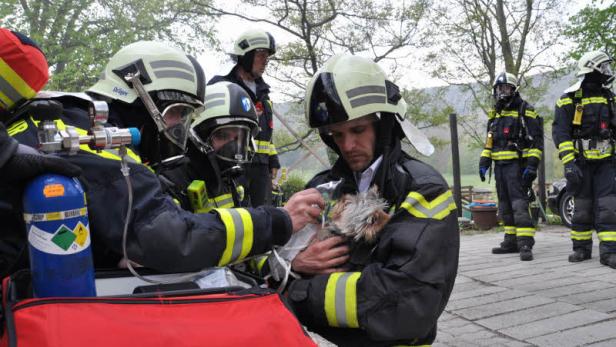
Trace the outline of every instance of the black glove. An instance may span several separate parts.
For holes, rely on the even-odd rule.
[[[27,182],[37,176],[47,173],[54,173],[71,177],[79,176],[81,173],[81,169],[75,165],[62,158],[50,155],[45,155],[38,152],[32,148],[19,144],[13,154],[0,169],[0,184],[6,184]]]
[[[523,171],[522,175],[522,179],[524,183],[527,187],[530,187],[537,176],[537,168],[532,166],[527,166]]]
[[[581,185],[583,177],[583,173],[581,169],[573,162],[575,161],[571,161],[564,165],[564,174],[567,181],[567,190],[575,194],[578,190]]]
[[[492,163],[492,159],[488,157],[483,156],[480,158],[479,165],[479,175],[482,182],[486,181],[485,180],[485,175],[486,173],[489,169]]]

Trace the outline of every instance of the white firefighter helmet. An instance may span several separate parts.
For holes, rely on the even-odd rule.
[[[250,29],[239,35],[239,37],[234,41],[233,50],[229,54],[236,59],[245,55],[249,52],[258,49],[265,49],[269,50],[269,55],[275,54],[276,50],[275,40],[270,33],[260,29]]]
[[[500,72],[495,78],[493,85],[493,95],[496,100],[510,100],[515,94],[518,91],[519,87],[518,79],[512,73],[504,72]]]
[[[133,103],[139,96],[138,92],[126,79],[127,75],[138,72],[145,91],[150,93],[160,91],[179,92],[183,95],[175,95],[173,99],[198,105],[203,100],[205,89],[205,77],[202,69],[193,57],[188,56],[181,50],[166,43],[150,41],[140,41],[128,45],[124,47],[111,57],[99,79],[88,91],[127,103]]]
[[[310,128],[320,128],[336,123],[346,121],[373,114],[385,113],[398,114],[403,111],[398,103],[401,97],[398,87],[387,79],[386,75],[379,65],[366,58],[350,55],[336,55],[327,61],[323,67],[319,69],[307,86],[305,102],[305,112]]]
[[[578,70],[576,74],[577,77],[581,77],[586,74],[597,71],[605,75],[612,75],[612,73],[609,64],[613,61],[612,60],[609,55],[602,51],[592,51],[584,54],[578,61]],[[610,69],[609,72],[605,69]]]
[[[237,84],[228,82],[221,82],[208,86],[206,94],[203,111],[196,116],[191,126],[190,135],[191,140],[204,154],[215,150],[217,158],[236,163],[247,163],[250,159],[249,154],[254,152],[254,137],[258,131],[258,126],[256,110],[247,92]]]

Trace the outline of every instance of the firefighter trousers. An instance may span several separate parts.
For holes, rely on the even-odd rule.
[[[602,256],[609,254],[616,254],[616,162],[611,158],[594,161],[587,160],[578,164],[583,174],[580,187],[571,187],[568,183],[568,188],[574,188],[574,211],[572,219],[572,226],[571,237],[574,250],[582,250],[590,255],[592,248],[592,229],[596,230],[598,238],[600,242],[599,249]]]
[[[498,202],[498,207],[499,215],[504,223],[505,230],[504,247],[510,248],[516,246],[521,247],[526,245],[532,247],[534,244],[534,237],[536,229],[530,216],[527,189],[522,179],[521,167],[518,160],[510,160],[496,162],[495,167],[495,174]]]

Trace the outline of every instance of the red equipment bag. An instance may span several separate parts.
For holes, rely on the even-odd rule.
[[[193,346],[317,346],[308,336],[296,318],[285,305],[277,293],[257,288],[238,291],[212,293],[204,289],[128,295],[117,297],[45,298],[19,299],[29,292],[29,273],[19,272],[4,279],[2,287],[4,328],[0,346],[21,346],[44,347],[49,346],[78,347],[113,347],[162,346],[166,347]]]

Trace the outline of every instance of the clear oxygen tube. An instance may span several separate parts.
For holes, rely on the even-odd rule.
[[[270,267],[270,276],[279,283],[278,292],[282,292],[285,288],[288,282],[289,276],[296,278],[300,277],[291,270],[291,263],[298,253],[306,248],[311,243],[319,228],[316,224],[309,224],[292,235],[290,239],[284,246],[278,247],[274,247],[271,254],[268,258],[268,262]],[[321,215],[321,227],[325,226],[329,219],[329,214],[332,207],[335,203],[333,198],[344,179],[335,181],[331,181],[315,187],[321,194],[325,202],[325,208]]]

